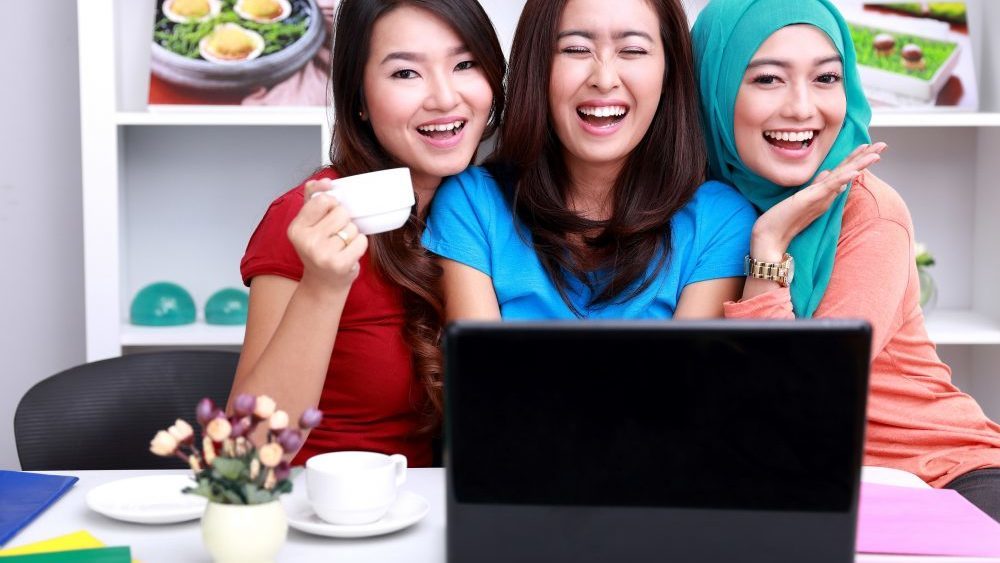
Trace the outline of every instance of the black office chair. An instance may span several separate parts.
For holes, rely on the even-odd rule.
[[[183,418],[197,429],[195,406],[202,397],[209,397],[222,407],[227,400],[239,357],[239,353],[226,351],[169,351],[127,355],[77,366],[49,377],[32,387],[19,402],[14,419],[15,442],[22,470],[76,470],[181,468],[185,465],[176,458],[160,458],[148,451],[150,441],[158,430],[165,429],[178,418]]]

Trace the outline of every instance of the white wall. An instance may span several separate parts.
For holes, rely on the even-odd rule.
[[[39,40],[37,25],[7,25],[0,37],[0,52],[9,54],[0,65],[0,195],[0,468],[19,469],[13,436],[13,417],[18,400],[29,388],[44,377],[85,361],[84,334],[81,180],[76,3],[68,0],[38,0],[19,3],[20,22],[45,22],[44,40]]]
[[[39,0],[21,3],[21,21],[46,21],[45,41],[39,41],[34,26],[10,25],[0,36],[0,52],[22,54],[5,58],[0,68],[3,86],[0,90],[0,469],[19,469],[13,434],[13,418],[18,400],[30,387],[45,377],[86,361],[83,296],[82,215],[76,2],[65,0]],[[482,0],[494,20],[504,48],[508,49],[523,0]]]
[[[509,56],[509,51],[513,38],[517,22],[526,0],[478,0],[492,20],[502,47],[505,53]]]

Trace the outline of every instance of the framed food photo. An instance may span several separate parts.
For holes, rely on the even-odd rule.
[[[976,111],[978,107],[978,89],[968,22],[969,17],[966,2],[908,2],[857,0],[832,0],[848,21],[857,54],[860,75],[866,95],[874,110],[881,112],[912,111]],[[708,0],[683,0],[692,23]]]
[[[157,4],[153,23],[148,104],[151,110],[198,106],[258,106],[305,107],[326,105],[330,57],[330,39],[336,0],[147,0]]]
[[[969,31],[967,6],[965,2],[862,2],[858,0],[837,0],[849,24],[857,53],[860,73],[867,97],[874,109],[885,111],[901,110],[906,111],[949,110],[974,111],[978,110],[978,90]]]

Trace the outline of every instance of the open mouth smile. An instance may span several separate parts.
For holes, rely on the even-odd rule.
[[[446,140],[459,134],[464,128],[467,122],[464,120],[456,120],[445,123],[434,123],[422,125],[417,127],[418,133],[433,140]]]
[[[820,132],[819,130],[765,130],[763,134],[764,139],[774,147],[785,150],[795,151],[808,149]]]
[[[629,114],[629,107],[622,105],[594,106],[581,106],[576,109],[577,114],[584,123],[596,129],[608,129],[613,127],[622,121]]]

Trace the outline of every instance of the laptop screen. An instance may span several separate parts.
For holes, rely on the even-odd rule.
[[[446,462],[455,503],[481,504],[593,506],[634,506],[822,512],[847,512],[854,499],[861,459],[870,339],[869,327],[859,322],[801,321],[740,323],[726,322],[637,324],[529,323],[453,324],[446,339],[447,397]]]

